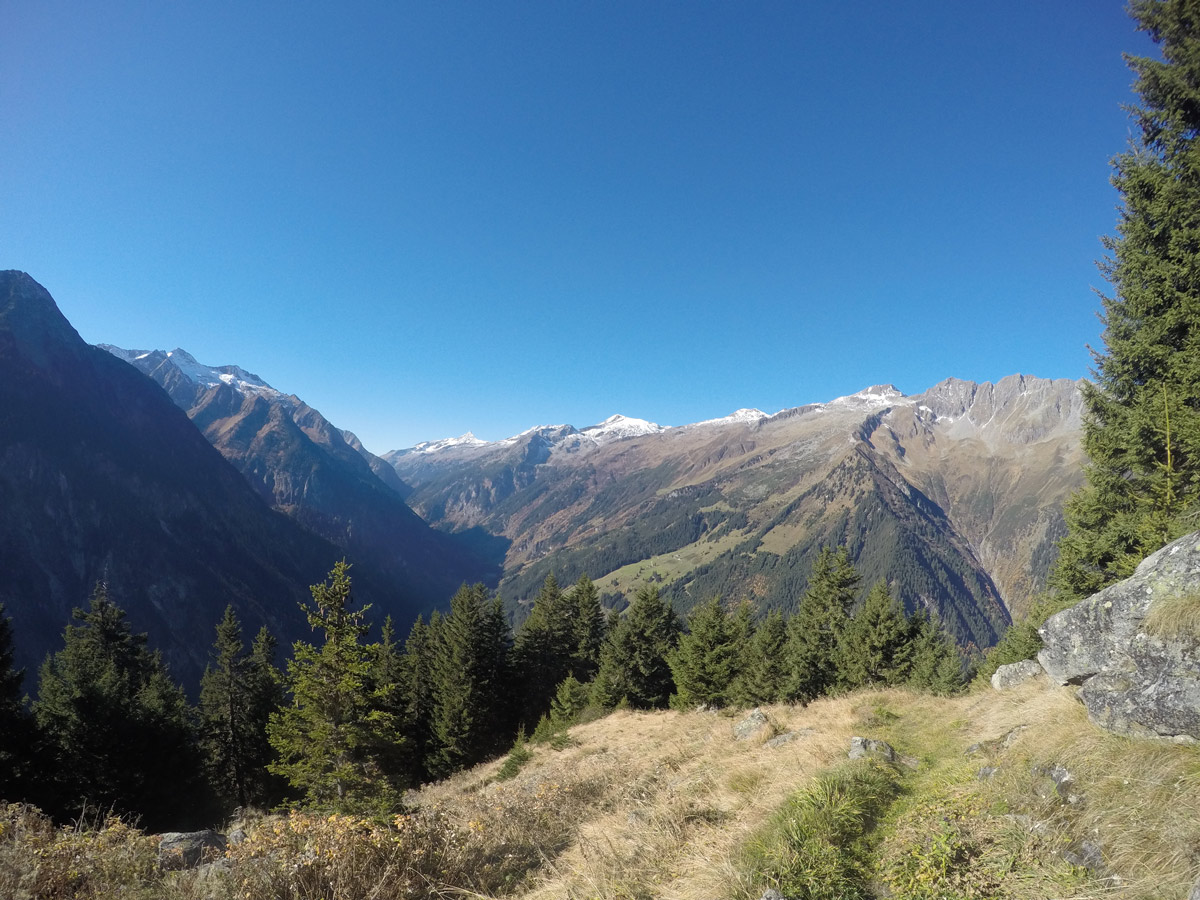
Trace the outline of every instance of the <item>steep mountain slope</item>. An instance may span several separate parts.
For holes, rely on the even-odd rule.
[[[97,579],[107,581],[111,596],[125,608],[135,629],[149,631],[153,646],[162,648],[176,676],[193,682],[203,669],[215,626],[226,604],[233,602],[249,632],[265,623],[285,642],[308,630],[296,603],[342,554],[338,549],[271,510],[158,387],[108,353],[85,344],[58,310],[48,292],[23,272],[0,272],[0,507],[5,511],[0,520],[0,599],[13,619],[19,662],[34,671],[45,653],[58,646],[72,607],[84,605]]]
[[[402,627],[419,612],[444,604],[463,581],[497,583],[499,567],[485,562],[467,542],[432,529],[406,505],[402,495],[406,489],[393,468],[364,449],[356,437],[338,429],[300,398],[277,391],[262,379],[236,366],[207,367],[184,351],[126,351],[108,344],[101,347],[136,367],[162,386],[218,451],[235,466],[268,503],[342,549],[350,560],[369,567],[407,607]]]
[[[1078,385],[1012,375],[995,385],[948,380],[923,394],[906,398],[892,386],[878,386],[831,402],[794,408],[769,416],[752,409],[707,422],[599,441],[569,425],[539,428],[490,444],[469,438],[428,444],[384,455],[411,490],[410,503],[431,522],[447,528],[481,528],[510,540],[502,589],[515,602],[526,601],[549,571],[568,581],[585,571],[605,590],[627,590],[642,580],[656,580],[684,610],[712,593],[765,606],[795,607],[818,549],[824,544],[847,543],[867,582],[888,578],[908,607],[935,608],[962,643],[990,644],[1008,621],[1009,611],[1022,612],[1045,575],[1061,525],[1061,503],[1080,478]]]

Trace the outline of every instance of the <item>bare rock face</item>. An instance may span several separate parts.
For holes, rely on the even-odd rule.
[[[1200,740],[1200,633],[1156,634],[1145,629],[1146,618],[1156,603],[1200,592],[1200,531],[1179,539],[1144,560],[1130,578],[1111,586],[1071,608],[1052,616],[1039,631],[1045,645],[1037,658],[1053,680],[1061,684],[1081,684],[1079,695],[1094,723],[1114,732],[1135,736]]]
[[[991,685],[996,690],[1007,690],[1024,683],[1040,675],[1043,671],[1042,667],[1036,660],[1022,660],[1015,663],[999,666],[991,678]]]

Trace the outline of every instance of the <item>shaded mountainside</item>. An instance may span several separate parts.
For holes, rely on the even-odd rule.
[[[286,395],[237,366],[206,367],[182,350],[141,352],[102,345],[106,350],[136,367],[164,388],[217,450],[243,474],[252,487],[272,506],[339,547],[350,560],[369,567],[382,578],[392,592],[406,601],[405,615],[398,617],[404,627],[419,613],[444,605],[460,583],[481,581],[494,585],[499,578],[499,566],[485,561],[471,542],[433,530],[407,506],[402,496],[406,488],[392,468],[365,449],[355,436],[337,429],[317,411],[293,395]]]
[[[271,510],[158,387],[114,356],[86,344],[61,314],[46,290],[22,272],[0,272],[0,509],[0,566],[5,574],[0,597],[13,621],[19,662],[34,671],[46,651],[58,647],[72,607],[85,605],[95,581],[103,579],[136,628],[149,632],[152,645],[162,649],[175,675],[193,683],[203,669],[215,626],[226,604],[233,603],[248,630],[267,624],[283,642],[295,639],[307,630],[297,605],[342,551]],[[367,576],[363,590],[380,590]]]
[[[466,437],[384,455],[411,490],[409,503],[439,528],[479,528],[509,540],[502,592],[520,607],[551,570],[565,583],[586,571],[604,591],[628,591],[640,581],[658,581],[681,610],[715,593],[765,607],[795,608],[820,545],[846,542],[866,583],[886,577],[910,610],[920,605],[937,611],[960,642],[989,646],[1014,614],[1021,614],[1043,582],[1062,528],[1061,503],[1081,481],[1080,404],[1077,382],[1011,376],[991,385],[949,379],[921,395],[905,396],[891,386],[873,387],[851,396],[767,415],[749,409],[715,421],[600,441],[571,426],[548,426],[491,444]]]

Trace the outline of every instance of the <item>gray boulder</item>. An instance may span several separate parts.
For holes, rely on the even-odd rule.
[[[915,769],[919,763],[915,758],[897,753],[891,745],[883,741],[855,736],[850,739],[850,749],[847,757],[852,760],[870,757]]]
[[[1039,662],[1035,660],[1023,660],[1010,664],[999,666],[991,678],[992,687],[996,690],[1007,690],[1024,683],[1042,674],[1044,670]]]
[[[165,833],[160,836],[158,851],[159,865],[164,869],[173,870],[195,868],[203,863],[223,856],[226,848],[226,839],[224,835],[212,830],[183,833]]]
[[[770,722],[760,708],[755,707],[747,716],[734,726],[733,730],[735,739],[741,741],[748,740],[771,728]]]
[[[1061,684],[1080,684],[1079,695],[1093,722],[1111,731],[1136,736],[1200,740],[1200,635],[1159,636],[1147,632],[1143,626],[1153,605],[1168,597],[1200,592],[1200,532],[1177,540],[1144,560],[1130,577],[1049,618],[1039,631],[1045,646],[1037,658],[1052,679]]]

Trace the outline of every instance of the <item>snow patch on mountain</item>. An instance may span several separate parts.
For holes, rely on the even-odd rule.
[[[257,394],[282,399],[286,396],[256,375],[236,365],[210,366],[200,363],[188,352],[180,348],[169,351],[155,351],[127,350],[108,344],[99,344],[100,348],[125,361],[144,369],[151,368],[168,360],[189,380],[201,386],[210,387],[219,384],[226,384],[243,394],[252,395]]]
[[[470,430],[462,435],[444,439],[419,443],[413,447],[399,452],[406,453],[433,453],[456,447],[477,447],[490,443],[476,437]]]
[[[756,408],[742,408],[727,416],[701,421],[687,427],[716,426],[735,424],[752,424],[771,417],[772,416]]]
[[[914,401],[904,395],[892,384],[871,386],[854,394],[837,398],[829,402],[826,406],[849,406],[876,409],[888,406],[902,404],[911,405]]]
[[[646,420],[616,414],[595,425],[589,426],[581,429],[581,433],[599,443],[605,443],[615,440],[660,433],[668,428]]]

